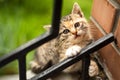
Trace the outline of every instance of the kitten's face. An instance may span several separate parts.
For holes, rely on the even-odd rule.
[[[81,40],[79,39],[84,37],[84,35],[88,34],[89,30],[88,32],[89,28],[89,27],[88,23],[85,18],[78,4],[74,4],[72,12],[70,15],[63,17],[63,19],[61,21],[61,26],[60,33],[62,33],[62,35],[64,38],[76,40],[77,39]]]
[[[88,27],[90,26],[87,23],[86,19],[84,17],[80,17],[78,14],[71,14],[65,17],[66,20],[64,20],[62,21],[62,26],[63,27],[62,30],[63,30],[63,34],[66,34],[67,35],[67,34],[70,34],[73,35],[76,38],[79,37],[87,33]],[[68,19],[68,20],[67,20]]]

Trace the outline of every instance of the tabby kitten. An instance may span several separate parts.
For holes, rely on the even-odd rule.
[[[46,43],[39,47],[36,51],[34,60],[31,63],[31,68],[34,73],[38,73],[55,64],[66,59],[67,58],[72,57],[78,54],[81,50],[83,48],[89,44],[93,39],[91,33],[91,28],[84,16],[84,15],[79,6],[77,3],[74,3],[73,8],[71,14],[70,14],[66,16],[61,19],[59,35],[58,37]],[[82,68],[81,61],[78,62],[69,67],[62,71],[65,73],[75,73],[81,71],[81,66]],[[89,75],[92,76],[98,75],[99,72],[97,64],[92,59],[90,62],[89,71]],[[50,28],[50,26],[47,26],[47,28]]]

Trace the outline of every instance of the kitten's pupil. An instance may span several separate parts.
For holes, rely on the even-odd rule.
[[[76,28],[80,26],[79,22],[78,22],[74,24],[75,29]]]
[[[68,34],[66,33],[71,32],[67,29],[66,28],[63,32],[64,34]]]

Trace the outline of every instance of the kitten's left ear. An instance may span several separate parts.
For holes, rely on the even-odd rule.
[[[80,7],[78,3],[76,1],[73,6],[72,13],[73,14],[77,14],[81,16],[79,17],[84,17],[84,16],[83,12],[82,12]]]

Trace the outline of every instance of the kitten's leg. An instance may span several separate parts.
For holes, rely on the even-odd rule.
[[[38,72],[41,68],[37,61],[33,60],[35,61],[32,61],[31,60],[30,65],[32,72],[37,73],[38,73]]]
[[[35,61],[31,61],[30,64],[32,72],[36,73],[37,74],[51,66],[52,62],[50,61],[49,61],[45,64],[41,64],[34,60]]]
[[[65,55],[68,59],[68,57],[72,57],[78,54],[79,54],[79,53],[82,48],[80,46],[76,45],[69,47],[66,51]],[[65,70],[63,71],[68,73],[81,71],[82,65],[81,66],[82,62],[80,61],[76,63],[65,69]]]
[[[91,77],[95,76],[99,74],[99,69],[97,63],[95,61],[91,60],[90,62],[89,71],[89,76]]]
[[[68,57],[70,57],[74,56],[78,54],[82,48],[80,46],[76,45],[69,47],[66,51],[65,55]]]
[[[82,48],[80,46],[76,45],[73,46],[67,49],[65,54],[67,57],[71,57],[77,55],[80,51]],[[99,74],[99,70],[98,66],[95,61],[91,60],[90,62],[89,71],[89,76],[93,77],[94,76],[95,76]],[[67,72],[71,72],[72,70],[72,72],[75,71],[76,71],[81,68],[81,64],[83,64],[81,62],[77,64],[74,64],[63,71]],[[79,65],[79,67],[75,67],[78,66]]]
[[[40,47],[36,50],[34,60],[30,62],[30,65],[32,72],[37,73],[39,73],[47,68],[52,65],[52,63],[50,59],[49,60],[49,56],[47,59],[47,55],[44,51],[42,47]]]

